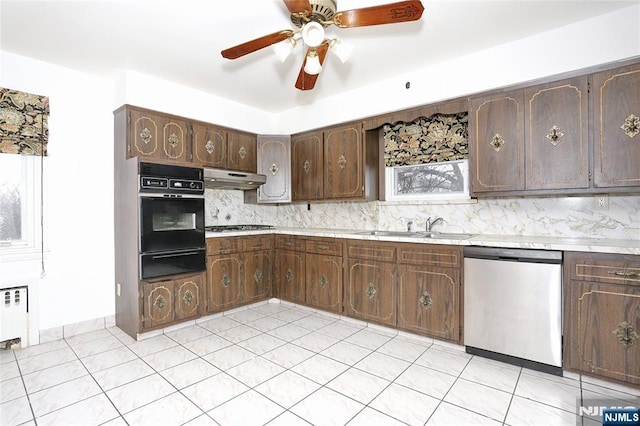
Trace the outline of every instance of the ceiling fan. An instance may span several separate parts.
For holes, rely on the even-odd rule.
[[[314,86],[330,47],[345,62],[349,49],[339,39],[325,39],[324,28],[330,25],[334,25],[340,28],[349,28],[414,21],[420,19],[424,8],[419,0],[411,0],[376,6],[337,12],[336,0],[283,0],[290,13],[291,22],[299,28],[295,30],[283,30],[257,38],[222,51],[222,57],[229,59],[235,59],[272,45],[277,56],[283,61],[301,39],[307,47],[307,51],[295,85],[298,90],[311,90]]]

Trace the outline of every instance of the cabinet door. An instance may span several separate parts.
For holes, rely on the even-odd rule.
[[[245,297],[245,302],[252,302],[266,299],[271,295],[272,279],[272,268],[273,262],[271,250],[263,250],[244,253],[244,259],[245,279],[244,283]]]
[[[299,303],[305,303],[305,256],[304,252],[283,250],[276,250],[276,280],[279,290],[279,295],[281,299]]]
[[[174,294],[175,284],[172,280],[153,282],[142,282],[143,296],[143,309],[142,328],[145,329],[155,328],[172,322],[174,318]]]
[[[588,145],[588,95],[587,76],[571,79],[525,89],[526,169],[526,189],[552,189],[589,188]]]
[[[312,306],[342,314],[342,294],[343,290],[342,281],[343,272],[342,263],[342,257],[334,256],[326,256],[314,254],[306,254],[306,303]]]
[[[203,305],[204,281],[204,274],[198,274],[176,280],[175,285],[175,319],[185,319],[199,316],[204,312]]]
[[[207,312],[216,312],[231,308],[240,304],[243,302],[243,293],[244,271],[240,254],[228,254],[230,255],[210,256],[207,257]]]
[[[364,147],[361,123],[360,123],[330,129],[324,132],[324,160],[325,164],[324,181],[324,199],[360,198],[364,197]]]
[[[228,152],[227,150],[228,161],[227,168],[231,170],[248,172],[253,173],[257,173],[257,135],[235,131],[228,131]]]
[[[345,295],[345,310],[347,314],[363,320],[394,326],[396,325],[396,285],[394,265],[390,263],[384,263],[367,260],[350,259],[348,265],[348,280]]]
[[[605,284],[571,281],[569,285],[568,297],[570,307],[567,320],[572,329],[570,334],[572,341],[564,343],[569,352],[567,367],[622,381],[636,385],[640,384],[640,287],[610,284]]]
[[[292,194],[291,189],[291,153],[290,136],[266,136],[258,135],[258,173],[267,175],[267,182],[258,188],[257,200],[262,203],[277,202],[290,202]]]
[[[473,193],[521,190],[525,189],[524,160],[524,112],[523,91],[517,91],[512,93],[487,96],[470,99],[469,136],[471,189]]]
[[[460,340],[459,317],[460,270],[408,265],[399,265],[398,270],[398,327],[437,338],[455,341]]]
[[[129,138],[129,157],[137,156],[142,157],[146,160],[152,160],[157,159],[184,162],[190,161],[189,155],[189,146],[188,127],[185,121],[175,119],[171,117],[132,109],[130,114],[131,129],[132,133]]]
[[[227,134],[226,130],[213,126],[197,123],[192,126],[193,138],[192,137],[193,148],[193,162],[204,167],[221,168],[227,168]]]
[[[294,135],[291,142],[292,192],[292,197],[293,201],[317,200],[322,199],[324,194],[323,187],[323,137],[322,132],[314,132],[301,135]]]
[[[594,148],[594,185],[599,188],[616,187],[640,187],[640,127],[640,65],[636,65],[593,74],[592,97]]]

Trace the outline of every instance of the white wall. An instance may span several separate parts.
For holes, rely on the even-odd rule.
[[[40,281],[39,261],[11,273],[21,277],[37,288],[30,288],[30,306],[37,309],[39,330],[114,314],[114,300],[111,289],[114,275],[113,260],[113,131],[112,104],[113,90],[111,80],[78,72],[1,51],[0,86],[50,97],[49,142],[49,157],[45,159],[45,196],[44,213],[46,217],[45,240],[49,250],[45,263],[46,277]],[[1,267],[9,269],[9,265],[2,262]]]

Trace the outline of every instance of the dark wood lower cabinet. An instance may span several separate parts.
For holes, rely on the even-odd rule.
[[[395,268],[394,264],[358,259],[350,259],[347,266],[349,283],[345,296],[345,310],[346,314],[362,320],[392,326],[396,326],[396,304],[397,296],[396,291]]]
[[[458,341],[460,337],[459,325],[460,321],[460,271],[455,269],[438,268],[410,265],[398,265],[398,327],[437,338],[448,340]]]
[[[565,369],[636,385],[640,385],[640,256],[574,253],[565,253]]]
[[[260,250],[262,251],[249,252],[244,254],[245,281],[244,279],[245,301],[249,303],[264,300],[271,295],[272,277],[273,254],[272,250]]]
[[[296,303],[305,304],[305,264],[304,241],[303,239],[288,235],[277,235],[275,240],[276,252],[276,261],[274,282],[280,299]]]
[[[142,327],[145,331],[167,325],[175,321],[199,317],[204,311],[202,304],[205,278],[204,274],[200,273],[164,279],[144,281],[141,282],[142,290]]]
[[[316,307],[338,313],[342,313],[342,293],[343,289],[342,280],[343,273],[342,262],[342,257],[306,254],[306,303]]]
[[[243,290],[242,285],[244,278],[244,271],[242,267],[243,261],[239,253],[232,253],[232,254],[213,256],[207,256],[207,312],[212,313],[219,312],[237,306],[243,302]]]

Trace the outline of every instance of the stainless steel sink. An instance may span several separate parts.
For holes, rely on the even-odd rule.
[[[421,233],[412,232],[404,231],[388,231],[374,230],[372,231],[364,231],[356,233],[359,235],[382,236],[399,237],[408,237],[413,238],[422,237]]]
[[[420,238],[437,239],[462,240],[468,239],[475,236],[475,234],[461,233],[452,233],[430,232],[419,232],[397,231],[391,231],[373,230],[371,231],[363,231],[356,234],[361,235],[397,237]]]
[[[419,232],[422,238],[439,239],[459,240],[463,240],[471,238],[475,236],[475,234],[461,233],[451,233],[429,232]]]

